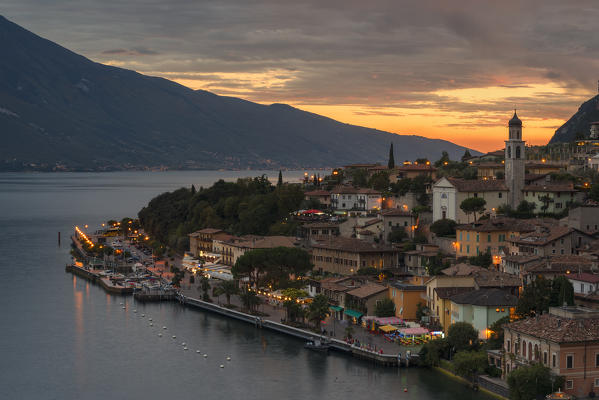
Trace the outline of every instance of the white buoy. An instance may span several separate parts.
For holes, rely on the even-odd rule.
[[[227,357],[226,359],[227,361],[231,361],[231,357]]]
[[[171,337],[174,339],[176,339],[176,336],[174,335]]]
[[[204,354],[203,357],[206,358],[207,358],[207,354]]]
[[[161,337],[162,337],[162,333],[159,333],[158,336]]]
[[[180,345],[185,346],[186,346],[186,343],[184,342]]]
[[[135,313],[137,313],[137,310],[135,309],[132,311]]]
[[[123,305],[122,301],[120,304],[121,305]]]
[[[127,308],[125,307],[124,305],[122,308],[123,310]]]
[[[200,353],[200,350],[196,350],[196,353]]]
[[[147,319],[150,321],[152,321],[152,318]]]
[[[153,326],[153,323],[150,323],[149,326]]]
[[[145,314],[142,314],[141,317],[145,317]]]
[[[185,350],[185,351],[189,349],[186,347],[184,347],[183,350]]]
[[[224,364],[223,366],[221,363],[220,368],[224,368]]]
[[[168,328],[165,326],[163,326],[163,329],[166,330]]]

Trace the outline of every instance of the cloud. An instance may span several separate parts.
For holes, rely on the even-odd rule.
[[[3,0],[3,10],[8,18],[39,34],[97,61],[134,69],[142,73],[162,76],[199,89],[207,89],[264,103],[285,102],[301,105],[356,105],[356,115],[367,119],[384,113],[397,116],[397,131],[401,130],[402,115],[419,109],[438,118],[463,114],[485,113],[491,121],[500,120],[515,104],[537,118],[566,119],[575,111],[580,103],[594,93],[599,65],[596,55],[599,48],[595,28],[599,13],[595,0],[568,2],[561,0],[502,0],[455,0],[451,2],[428,0],[374,0],[367,2],[355,0],[303,0],[223,0],[216,2],[144,0],[87,0],[74,6],[70,0]],[[495,97],[490,89],[486,100],[469,101],[458,90],[489,88],[511,89],[515,95]],[[518,91],[550,85],[552,90],[528,92],[522,97]]]

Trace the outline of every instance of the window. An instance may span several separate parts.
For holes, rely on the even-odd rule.
[[[462,233],[461,231],[459,237],[460,241],[464,239],[462,237]]]
[[[511,146],[508,146],[507,150],[508,158],[511,158]]]
[[[543,353],[543,364],[546,365],[548,364],[548,354],[545,350]]]
[[[476,199],[478,197],[478,193],[474,193],[473,195]]]
[[[566,383],[566,389],[571,389],[569,390],[573,389],[573,380],[567,380]]]
[[[553,353],[552,356],[552,366],[554,369],[557,365],[557,358],[555,353]]]
[[[585,284],[581,283],[581,292],[584,293],[584,285]]]
[[[566,368],[568,369],[572,369],[573,367],[573,355],[567,355],[566,358]]]
[[[470,236],[468,232],[466,235],[466,241],[469,241],[470,240]]]
[[[562,203],[555,203],[555,208],[557,209],[561,209],[562,207]]]
[[[466,253],[469,254],[470,252],[470,247],[468,244],[466,247]]]
[[[502,198],[502,192],[499,192],[498,194],[498,198]]]
[[[477,232],[476,237],[476,242],[479,242],[479,235]]]
[[[508,338],[507,343],[507,352],[511,352],[511,342]]]
[[[599,353],[596,353],[596,367],[599,367]]]
[[[491,236],[492,235],[488,234],[487,239],[488,242],[491,242]]]
[[[526,357],[526,352],[527,348],[526,347],[526,343],[527,342],[523,341],[522,346],[522,356],[525,357]]]
[[[521,150],[520,146],[516,146],[516,159],[522,158],[521,157]]]

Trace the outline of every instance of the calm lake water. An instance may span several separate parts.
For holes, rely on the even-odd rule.
[[[133,299],[105,294],[101,288],[64,272],[64,266],[69,260],[69,235],[75,224],[95,226],[108,219],[134,216],[154,195],[183,186],[210,186],[215,180],[260,175],[260,171],[212,172],[136,172],[100,173],[0,174],[0,295],[0,399],[368,399],[489,399],[431,370],[383,368],[339,354],[323,355],[304,350],[300,341],[197,310],[186,309],[176,304],[134,304]],[[284,180],[297,181],[304,171],[284,172]],[[57,234],[62,231],[63,246],[57,247]],[[269,171],[269,178],[276,180],[278,172]],[[122,310],[119,302],[127,302],[127,311]],[[182,350],[181,342],[186,342],[190,351]],[[207,355],[207,359],[196,353],[197,348]],[[154,326],[149,326],[148,317],[153,318]]]

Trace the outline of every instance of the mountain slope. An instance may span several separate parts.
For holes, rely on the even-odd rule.
[[[599,95],[597,95],[583,103],[575,114],[565,123],[559,128],[555,132],[549,143],[569,142],[574,140],[578,137],[589,137],[591,122],[599,121]]]
[[[38,36],[0,16],[0,134],[3,144],[0,148],[0,170],[21,169],[28,164],[47,165],[50,169],[58,163],[70,168],[91,169],[117,169],[132,166],[168,166],[173,168],[306,167],[332,166],[346,163],[386,161],[390,142],[394,143],[396,160],[411,159],[419,156],[437,159],[444,149],[454,158],[461,156],[466,149],[446,141],[399,135],[346,124],[282,104],[262,105],[235,98],[219,96],[205,91],[195,91],[166,79],[146,76],[133,71],[99,64]]]

